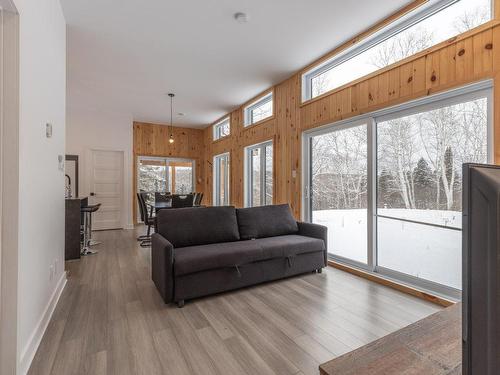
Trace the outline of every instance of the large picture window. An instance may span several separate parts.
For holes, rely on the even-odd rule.
[[[245,148],[246,155],[245,170],[245,202],[247,207],[269,205],[273,203],[273,146],[272,141],[271,141]]]
[[[421,51],[489,21],[492,13],[492,0],[446,0],[436,1],[432,0],[390,24],[355,47],[349,49],[305,73],[302,78],[303,88],[302,99],[305,101],[342,86]]]
[[[333,259],[387,275],[451,297],[458,296],[461,287],[462,163],[485,163],[491,161],[492,128],[491,121],[491,82],[483,82],[472,86],[417,101],[310,132],[304,136],[305,158],[305,215],[307,220],[329,227],[328,252]]]

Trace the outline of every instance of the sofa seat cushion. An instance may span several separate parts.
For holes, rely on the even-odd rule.
[[[325,245],[323,240],[299,235],[286,235],[282,236],[272,237],[257,239],[253,241],[261,247],[266,255],[270,258],[294,256],[311,252],[324,251],[325,249]]]
[[[324,242],[318,239],[297,235],[282,236],[243,241],[229,242],[179,248],[175,248],[174,261],[175,276],[179,276],[218,268],[233,267],[274,258],[283,258],[310,252],[325,251]]]
[[[292,214],[291,210],[288,204],[272,205],[257,207],[245,208],[237,209],[236,211],[238,222],[240,238],[246,240],[293,234],[298,233],[298,225]]]
[[[229,242],[179,248],[175,248],[174,263],[174,267],[176,276],[212,269],[228,267],[255,262],[264,259],[263,251],[261,247],[253,241],[238,241],[234,242]]]

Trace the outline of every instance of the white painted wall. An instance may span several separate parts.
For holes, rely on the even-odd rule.
[[[43,333],[47,319],[51,314],[51,310],[65,281],[64,266],[64,172],[59,169],[57,156],[65,154],[66,53],[66,25],[59,0],[13,0],[20,17],[19,40],[20,44],[19,81],[19,200],[19,243],[18,264],[19,268],[18,287],[18,373],[24,373],[29,365]],[[53,127],[53,138],[45,138],[45,125],[48,121]],[[50,267],[57,267],[51,276]]]
[[[66,153],[79,155],[79,195],[86,195],[90,194],[88,177],[87,154],[91,149],[118,151],[123,151],[124,155],[123,191],[124,193],[122,207],[122,224],[124,228],[133,228],[132,211],[133,153],[132,146],[133,138],[132,127],[133,119],[131,114],[108,112],[98,109],[84,108],[68,106],[67,111],[66,146]],[[71,92],[68,92],[69,102],[71,102]]]

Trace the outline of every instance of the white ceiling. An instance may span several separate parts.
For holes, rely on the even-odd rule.
[[[174,118],[175,125],[203,127],[274,84],[278,83],[338,45],[405,5],[409,0],[196,0],[61,0],[68,27],[67,43],[68,57],[68,107],[83,108],[130,114],[136,121],[169,122],[169,108],[167,92],[175,92],[174,113],[184,112],[186,116]],[[239,24],[233,18],[233,14],[240,11],[249,15],[249,23]]]

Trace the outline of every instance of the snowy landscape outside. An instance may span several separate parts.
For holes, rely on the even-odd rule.
[[[383,267],[459,289],[461,288],[461,232],[432,227],[384,218],[378,218],[378,264]],[[313,223],[328,226],[328,245],[330,253],[365,263],[367,262],[367,211],[363,209],[351,210],[320,210],[312,212]],[[461,212],[454,211],[383,209],[378,214],[420,221],[429,221],[442,225],[461,226]]]
[[[487,163],[487,124],[488,102],[485,97],[440,106],[407,116],[402,115],[376,123],[376,152],[373,156],[376,162],[376,211],[377,265],[396,271],[458,289],[461,289],[461,234],[462,164],[468,162]],[[368,236],[367,219],[368,195],[368,141],[367,124],[337,129],[311,138],[312,222],[328,226],[328,253],[367,264],[367,240]],[[417,221],[412,223],[399,219]]]

